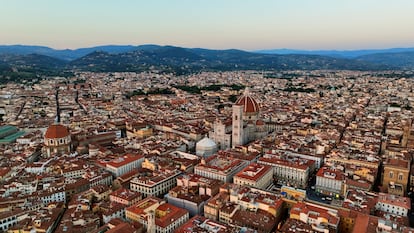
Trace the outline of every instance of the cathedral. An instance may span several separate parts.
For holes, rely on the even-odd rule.
[[[260,110],[259,106],[255,99],[250,94],[250,93],[247,87],[244,94],[240,96],[232,107],[232,120],[224,122],[218,119],[214,122],[213,129],[209,134],[209,136],[217,145],[219,149],[223,150],[229,148],[233,148],[239,145],[243,145],[250,142],[263,137],[269,133],[269,127],[266,127],[265,122],[261,120],[259,116]]]
[[[43,150],[45,151],[46,157],[51,157],[52,155],[65,154],[69,154],[71,151],[72,147],[71,136],[67,128],[60,124],[56,123],[49,126],[44,136],[44,146]]]

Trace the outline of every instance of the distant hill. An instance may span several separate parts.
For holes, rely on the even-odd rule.
[[[12,71],[11,67],[6,63],[2,61],[0,61],[0,74],[4,72],[8,72]]]
[[[399,67],[405,69],[413,69],[414,67],[414,51],[407,51],[409,52],[389,53],[385,53],[371,54],[357,57],[356,59],[360,61],[363,61],[378,64],[382,64],[390,66]]]
[[[391,53],[410,52],[414,52],[414,48],[393,48],[389,49],[382,49],[360,50],[300,50],[284,49],[280,49],[258,50],[253,52],[268,54],[301,54],[316,55],[336,57],[345,58],[358,58],[356,57],[367,55],[381,53]]]
[[[43,46],[17,45],[0,45],[0,54],[15,54],[20,55],[37,54],[44,55],[68,61],[75,60],[93,52],[100,51],[115,54],[130,52],[135,50],[152,51],[162,48],[175,47],[173,46],[162,46],[150,44],[145,45],[140,45],[136,46],[132,45],[107,45],[76,49],[72,50],[70,49],[58,50]],[[414,52],[414,48],[392,48],[390,49],[350,50],[305,50],[283,49],[275,49],[251,51],[250,53],[287,55],[289,54],[312,55],[329,56],[339,58],[355,58],[366,55],[381,53]],[[199,48],[191,49],[194,53],[201,54],[208,56],[208,54],[213,54],[219,51],[229,53],[242,50],[214,50]]]
[[[95,51],[101,51],[111,53],[122,53],[135,50],[150,50],[161,46],[155,45],[142,45],[138,46],[126,45],[109,45],[99,46],[87,48],[81,48],[73,50],[68,49],[62,50],[58,50],[47,47],[41,46],[15,45],[4,45],[0,47],[0,54],[15,54],[20,55],[37,54],[44,55],[68,61],[77,59]]]
[[[3,54],[5,55],[0,55],[0,61],[9,66],[12,67],[24,69],[26,68],[29,69],[33,68],[36,69],[45,70],[49,69],[52,70],[61,69],[65,67],[67,62],[59,59],[44,55],[36,54],[19,55],[11,54]]]
[[[69,63],[69,67],[78,70],[111,71],[140,71],[152,68],[179,73],[188,72],[195,72],[203,70],[221,71],[254,69],[257,70],[290,70],[297,69],[301,70],[326,69],[370,70],[387,69],[388,66],[372,64],[367,62],[313,55],[285,55],[263,54],[252,53],[239,50],[221,50],[191,49],[169,46],[164,46],[149,51],[137,50],[130,52],[116,54],[112,54],[104,52],[95,52]]]
[[[318,69],[339,70],[366,70],[370,71],[396,69],[414,69],[414,51],[363,55],[352,59],[340,57],[305,54],[270,54],[256,53],[233,49],[225,50],[212,50],[200,48],[186,48],[171,46],[145,45],[139,46],[120,46],[116,45],[102,46],[72,50],[55,50],[47,47],[35,46],[22,46],[0,46],[0,77],[9,77],[9,81],[16,77],[36,77],[40,75],[71,75],[71,71],[116,72],[122,72],[126,71],[137,72],[151,70],[181,74],[205,71],[257,70],[314,70]]]
[[[12,54],[2,54],[0,57],[0,84],[5,82],[12,81],[30,80],[35,79],[42,75],[49,76],[56,76],[54,75],[64,76],[67,72],[65,70],[67,63],[66,61],[43,55],[35,54],[20,55]]]

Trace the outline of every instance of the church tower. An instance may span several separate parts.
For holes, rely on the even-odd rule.
[[[232,120],[232,145],[233,149],[234,147],[239,145],[243,145],[244,141],[243,142],[244,137],[243,130],[244,125],[243,122],[243,112],[244,106],[242,105],[234,104],[232,109],[233,113]]]
[[[256,123],[259,117],[259,106],[254,98],[251,97],[250,93],[248,88],[246,88],[244,94],[238,98],[232,109],[233,110],[232,123],[232,146],[233,148],[239,145],[243,145],[248,142],[254,140],[256,136]]]

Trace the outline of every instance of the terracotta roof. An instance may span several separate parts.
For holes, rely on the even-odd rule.
[[[260,126],[265,125],[264,121],[260,120],[257,120],[256,123],[256,125]]]
[[[384,193],[379,193],[378,203],[382,203],[387,204],[392,206],[396,206],[407,209],[411,209],[411,199],[406,197],[401,197],[390,194]]]
[[[244,112],[251,112],[249,113],[255,112],[259,112],[259,106],[257,102],[249,95],[244,95],[240,97],[239,97],[236,102],[235,104],[238,105],[243,105],[244,107]]]
[[[141,193],[137,192],[124,188],[121,188],[113,192],[109,195],[112,196],[124,199],[125,200],[131,201],[135,199],[140,197],[141,195]]]
[[[69,132],[67,128],[65,126],[58,124],[52,124],[54,125],[50,125],[45,134],[45,138],[53,139],[56,138],[63,138],[67,136],[69,136]]]
[[[260,232],[271,232],[272,230],[275,226],[277,222],[276,217],[269,213],[269,212],[259,209],[256,211],[241,210],[239,209],[232,217],[232,221],[234,221],[236,225],[241,225],[256,229]]]
[[[322,177],[330,179],[334,179],[340,181],[341,181],[345,180],[345,176],[344,173],[339,170],[328,168],[330,167],[323,167],[319,169],[316,175],[318,177]]]
[[[235,177],[244,179],[251,180],[256,182],[265,175],[269,173],[269,172],[273,172],[272,167],[267,165],[252,163],[241,171],[235,175]]]
[[[129,207],[125,210],[137,215],[144,215],[147,213],[144,211],[150,207],[155,205],[159,206],[158,205],[163,202],[163,200],[159,198],[150,196],[140,201],[132,206]]]
[[[357,218],[355,220],[354,227],[352,233],[364,233],[368,232],[369,222],[369,215],[363,214],[358,214]]]
[[[182,225],[173,232],[178,233],[183,233],[204,232],[208,232],[210,229],[214,229],[214,232],[219,233],[228,233],[233,232],[235,231],[234,227],[229,226],[223,223],[222,223],[197,215]],[[212,230],[210,231],[213,232]]]
[[[107,165],[117,168],[121,167],[133,162],[144,158],[144,156],[140,155],[139,155],[128,154],[121,157],[119,157],[107,163]]]
[[[138,231],[129,224],[129,223],[124,222],[120,224],[111,229],[105,232],[110,233],[115,233],[119,232],[128,233],[134,233]]]
[[[290,214],[301,215],[299,214],[303,213],[309,216],[307,217],[315,219],[320,218],[325,218],[326,222],[333,225],[338,225],[340,219],[336,213],[329,210],[321,206],[320,207],[316,205],[299,202],[298,201],[291,209],[291,210]]]
[[[166,228],[171,224],[172,224],[180,218],[185,215],[188,214],[188,211],[184,209],[175,206],[168,203],[164,203],[159,206],[156,210],[158,213],[158,211],[164,213],[159,215],[155,220],[156,225],[160,226],[162,228]]]

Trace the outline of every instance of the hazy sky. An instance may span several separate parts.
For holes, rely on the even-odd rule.
[[[311,49],[351,49],[405,47],[414,47],[414,1],[410,0],[0,0],[0,44],[19,44],[42,45],[58,48],[75,48],[109,44],[154,44],[223,49],[224,48],[235,48],[248,50],[278,48]]]

